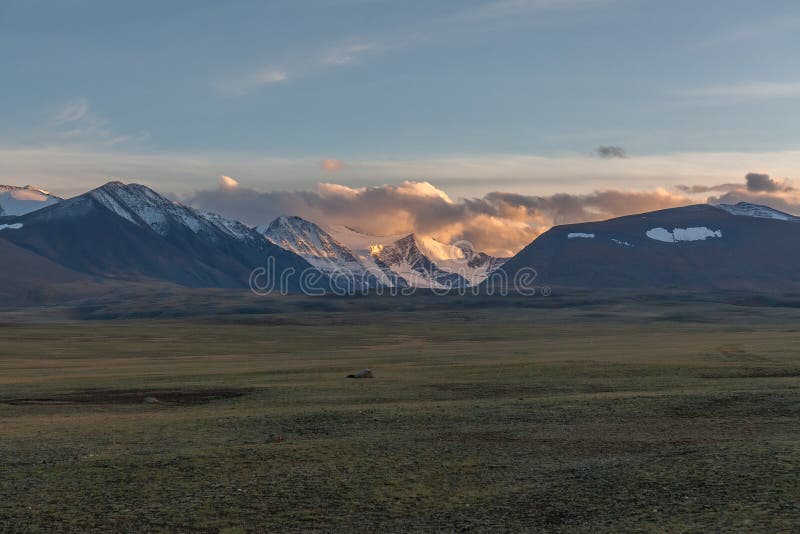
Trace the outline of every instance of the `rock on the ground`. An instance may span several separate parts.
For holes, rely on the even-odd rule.
[[[374,376],[370,369],[364,369],[356,373],[348,375],[347,378],[353,378],[357,379],[366,378],[374,378]]]

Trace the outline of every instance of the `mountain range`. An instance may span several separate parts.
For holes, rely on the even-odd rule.
[[[502,260],[412,234],[399,236],[370,236],[345,227],[326,228],[297,217],[280,217],[266,225],[254,227],[172,201],[143,185],[109,182],[103,186],[65,201],[39,189],[2,186],[5,196],[0,199],[0,239],[13,245],[18,256],[24,250],[78,275],[102,279],[137,281],[156,280],[192,287],[244,288],[249,286],[251,273],[261,267],[274,277],[268,283],[289,292],[299,292],[301,287],[367,291],[383,287],[401,288],[416,287],[444,289],[477,285],[502,264]]]
[[[534,275],[536,285],[570,288],[709,289],[765,290],[797,289],[800,284],[800,218],[768,207],[744,203],[733,205],[693,205],[601,221],[555,226],[511,258],[494,258],[463,243],[446,243],[418,234],[374,236],[349,227],[318,224],[295,216],[283,216],[256,228],[175,202],[142,185],[112,182],[66,201],[34,187],[0,186],[0,247],[5,273],[0,286],[0,297],[43,284],[116,280],[141,282],[156,281],[191,287],[222,288],[247,288],[253,272],[260,267],[269,284],[288,292],[329,288],[367,292],[385,288],[415,288],[450,289],[513,283],[521,274]]]
[[[330,226],[324,227],[294,216],[281,216],[266,226],[258,227],[257,231],[273,243],[300,256],[330,276],[350,276],[362,282],[359,286],[368,288],[383,287],[416,287],[442,289],[470,287],[480,284],[506,260],[478,254],[467,248],[462,248],[437,241],[433,238],[414,234],[382,236],[367,235],[345,226]]]

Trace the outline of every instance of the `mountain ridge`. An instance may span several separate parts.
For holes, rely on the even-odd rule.
[[[157,280],[193,287],[247,288],[253,272],[272,260],[276,273],[296,273],[288,292],[301,292],[300,273],[319,272],[313,287],[334,287],[362,291],[392,288],[458,289],[480,285],[495,272],[510,280],[524,268],[537,272],[537,283],[563,287],[761,289],[800,288],[800,234],[799,217],[765,206],[743,202],[735,204],[699,204],[596,221],[553,226],[509,260],[474,251],[468,243],[449,244],[415,233],[379,236],[362,233],[351,227],[320,225],[297,216],[282,216],[258,228],[170,200],[144,185],[113,181],[66,201],[34,187],[0,186],[0,192],[34,197],[21,215],[0,215],[0,238],[15,246],[5,248],[21,258],[20,248],[47,261],[36,262],[30,255],[24,256],[27,265],[41,265],[43,271],[57,272],[50,262],[76,275],[124,280]],[[31,280],[27,273],[17,273],[17,279]]]
[[[245,288],[249,286],[251,273],[272,258],[279,272],[301,272],[311,267],[305,260],[265,241],[257,232],[239,223],[174,203],[145,186],[111,182],[84,194],[12,219],[21,228],[0,233],[0,237],[73,270],[107,278],[162,280],[193,287]],[[289,291],[300,291],[299,280],[290,280]]]
[[[742,289],[799,288],[800,284],[796,273],[800,268],[800,229],[794,221],[743,213],[733,214],[723,208],[707,204],[700,204],[614,218],[604,221],[580,223],[556,226],[541,235],[499,269],[509,282],[524,269],[531,269],[537,272],[536,283],[563,287],[600,288],[675,288]]]
[[[296,216],[281,216],[264,226],[258,228],[259,232],[276,244],[300,255],[325,272],[348,272],[369,282],[363,285],[370,287],[428,287],[438,289],[465,287],[479,284],[490,273],[483,271],[498,267],[504,260],[491,257],[483,253],[470,255],[467,250],[443,243],[429,237],[420,237],[413,233],[387,236],[377,236],[365,234],[346,226],[323,226]]]

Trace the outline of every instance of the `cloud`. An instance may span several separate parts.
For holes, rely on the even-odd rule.
[[[679,91],[680,96],[701,100],[705,102],[719,102],[726,103],[742,101],[800,97],[800,81],[791,80],[778,82],[760,81],[750,81],[719,85],[715,85]]]
[[[85,117],[89,112],[89,102],[84,98],[83,98],[67,102],[56,115],[54,119],[54,123],[61,125],[77,121]]]
[[[231,177],[224,175],[219,175],[219,186],[224,189],[234,189],[239,187],[239,182]]]
[[[429,182],[407,180],[395,185],[355,187],[334,183],[321,183],[311,190],[260,192],[247,188],[200,191],[186,198],[185,202],[255,225],[265,224],[280,215],[297,215],[324,225],[345,225],[369,234],[390,235],[414,233],[433,237],[446,242],[465,240],[472,242],[476,249],[498,256],[511,256],[554,225],[601,220],[627,215],[706,202],[713,204],[743,201],[767,205],[791,213],[800,214],[800,193],[786,181],[774,180],[765,174],[749,173],[741,183],[726,182],[718,185],[679,186],[677,192],[659,188],[648,190],[604,189],[582,194],[568,193],[536,195],[499,191],[455,200],[443,190]],[[720,192],[719,196],[697,197],[707,192]]]
[[[587,154],[568,154],[553,156],[522,154],[452,154],[384,159],[349,157],[346,163],[347,185],[357,188],[377,183],[400,183],[405,180],[428,181],[459,197],[480,197],[493,190],[505,190],[529,195],[580,194],[597,189],[629,190],[634,187],[641,190],[672,189],[681,184],[697,184],[683,187],[714,187],[731,182],[731,177],[742,176],[749,169],[760,169],[774,176],[800,176],[800,151],[771,151],[767,152],[703,152],[642,155],[626,160],[612,159],[601,162]],[[290,158],[252,152],[151,150],[130,142],[109,147],[101,143],[67,142],[59,136],[59,144],[19,146],[11,144],[12,136],[7,144],[0,141],[0,183],[34,184],[64,196],[80,193],[104,183],[111,177],[146,184],[185,195],[194,190],[217,186],[217,177],[222,174],[235,177],[241,183],[260,190],[311,189],[320,181],[333,181],[320,167],[320,155]],[[694,193],[677,189],[686,196]]]
[[[800,192],[786,180],[775,180],[766,174],[758,173],[747,173],[743,183],[726,183],[713,186],[680,186],[680,191],[691,194],[699,194],[711,192],[723,193],[718,196],[709,196],[705,201],[710,204],[732,204],[743,202],[764,205],[800,216]]]
[[[561,194],[546,196],[533,196],[500,192],[489,193],[482,197],[453,200],[446,192],[427,182],[405,181],[399,184],[354,188],[339,184],[323,183],[312,190],[296,191],[260,192],[244,188],[200,191],[186,198],[184,202],[237,219],[252,225],[265,224],[280,215],[298,215],[324,225],[345,225],[369,234],[390,235],[413,233],[431,236],[446,242],[464,239],[473,243],[477,250],[500,256],[513,255],[552,225],[603,219],[633,213],[690,204],[691,198],[661,190],[645,192],[606,190],[583,195]]]
[[[610,0],[495,0],[480,4],[463,12],[462,16],[466,17],[481,18],[492,18],[518,16],[535,13],[580,7],[590,6],[600,4],[608,3]]]
[[[260,68],[254,72],[236,76],[232,76],[217,80],[214,85],[219,92],[231,96],[240,96],[257,89],[270,86],[288,81],[289,77],[288,73],[282,70],[267,68]]]
[[[767,174],[749,173],[745,177],[747,190],[753,192],[768,192],[791,191],[794,190],[784,182],[780,182],[773,179]]]
[[[594,152],[598,156],[605,159],[612,159],[616,158],[620,159],[624,159],[628,157],[626,151],[621,147],[614,145],[601,145],[596,148]]]
[[[122,134],[114,131],[109,120],[92,110],[89,101],[85,98],[79,98],[65,103],[61,108],[54,113],[46,124],[34,126],[27,134],[32,135],[39,144],[44,140],[56,140],[61,143],[70,144],[93,145],[107,147],[144,140],[150,137],[146,131],[135,134]],[[26,133],[22,131],[20,135],[23,139]]]
[[[228,75],[214,81],[213,86],[218,92],[230,96],[243,96],[286,81],[303,79],[334,69],[358,65],[372,58],[425,43],[444,41],[489,30],[488,21],[515,21],[542,13],[611,3],[616,0],[491,0],[401,26],[395,30],[378,34],[351,35],[331,43],[302,50],[291,51],[281,56],[271,58],[247,71]],[[496,24],[491,27],[491,31],[500,31]]]
[[[721,47],[740,42],[750,42],[759,44],[765,41],[780,43],[776,38],[784,34],[795,35],[800,27],[800,12],[786,12],[770,14],[765,18],[757,19],[750,19],[743,25],[731,27],[727,24],[722,31],[699,43],[699,47]]]
[[[709,197],[706,201],[711,204],[735,204],[739,202],[745,202],[754,204],[765,205],[791,214],[800,216],[800,196],[795,192],[776,192],[757,193],[744,189],[728,192],[722,195]]]
[[[685,185],[679,185],[675,186],[678,191],[688,194],[700,194],[712,192],[729,191],[737,190],[742,187],[741,184],[725,183],[726,184],[713,185],[709,186],[703,185],[693,185],[689,186]]]
[[[315,75],[322,71],[356,65],[367,56],[388,50],[390,47],[389,43],[373,43],[361,38],[351,37],[336,43],[294,52],[260,66],[249,72],[229,75],[215,81],[214,86],[218,92],[228,96],[243,96],[274,85]]]
[[[329,172],[337,172],[344,169],[345,165],[342,161],[335,159],[324,159],[321,163],[321,167],[324,171]]]

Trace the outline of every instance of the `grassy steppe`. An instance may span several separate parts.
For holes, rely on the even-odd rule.
[[[5,324],[0,327],[0,531],[158,531],[377,530],[514,531],[525,529],[576,531],[797,531],[800,527],[800,361],[797,310],[695,304],[679,312],[630,303],[605,313],[574,309],[533,309],[319,312],[166,320]],[[346,380],[344,375],[364,367],[373,368],[375,380]],[[161,404],[141,404],[145,394],[160,398]]]

